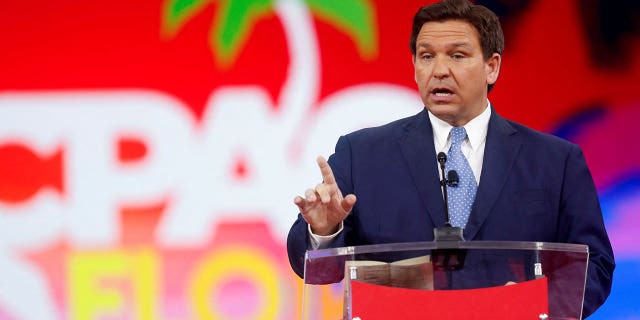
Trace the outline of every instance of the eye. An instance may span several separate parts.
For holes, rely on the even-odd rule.
[[[429,60],[433,59],[433,55],[428,53],[424,53],[426,54],[422,54],[421,57],[424,60]]]
[[[461,60],[466,57],[463,54],[459,53],[454,53],[452,56],[453,59],[456,60]]]

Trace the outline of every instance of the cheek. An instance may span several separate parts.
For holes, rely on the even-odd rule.
[[[488,78],[488,74],[484,72],[484,69],[476,69],[474,70],[469,70],[461,75],[465,82],[466,82],[466,86],[475,91],[486,87],[487,80]]]
[[[429,79],[429,72],[423,68],[417,68],[419,69],[415,69],[414,76],[416,82],[420,87],[425,86]]]

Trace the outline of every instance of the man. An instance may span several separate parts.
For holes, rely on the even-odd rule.
[[[500,117],[489,103],[487,96],[499,76],[504,39],[498,18],[489,9],[463,1],[446,1],[420,8],[414,19],[410,43],[417,86],[426,109],[416,115],[379,127],[360,130],[340,138],[328,162],[320,156],[317,161],[324,181],[293,200],[301,212],[289,233],[287,246],[292,269],[302,277],[304,253],[307,249],[386,243],[433,240],[433,228],[445,225],[443,198],[436,154],[445,151],[455,161],[460,175],[460,189],[449,188],[452,223],[463,228],[465,240],[491,240],[534,241],[588,244],[590,252],[583,316],[587,316],[595,311],[609,295],[614,267],[613,253],[605,230],[596,189],[579,147],[566,141],[528,128]]]

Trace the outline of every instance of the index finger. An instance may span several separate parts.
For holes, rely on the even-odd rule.
[[[324,183],[329,184],[335,184],[336,182],[331,168],[328,163],[326,159],[321,156],[318,156],[317,161],[317,163],[321,171]]]

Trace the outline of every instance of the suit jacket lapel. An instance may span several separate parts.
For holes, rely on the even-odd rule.
[[[491,211],[493,206],[501,192],[521,146],[521,142],[514,137],[518,131],[492,109],[486,140],[481,179],[476,195],[469,221],[464,231],[465,240],[473,240]]]
[[[434,226],[443,226],[445,221],[444,205],[442,194],[439,183],[439,176],[432,129],[426,110],[415,116],[415,121],[410,125],[405,128],[407,132],[399,141],[401,150],[404,157],[421,199],[429,215]]]

